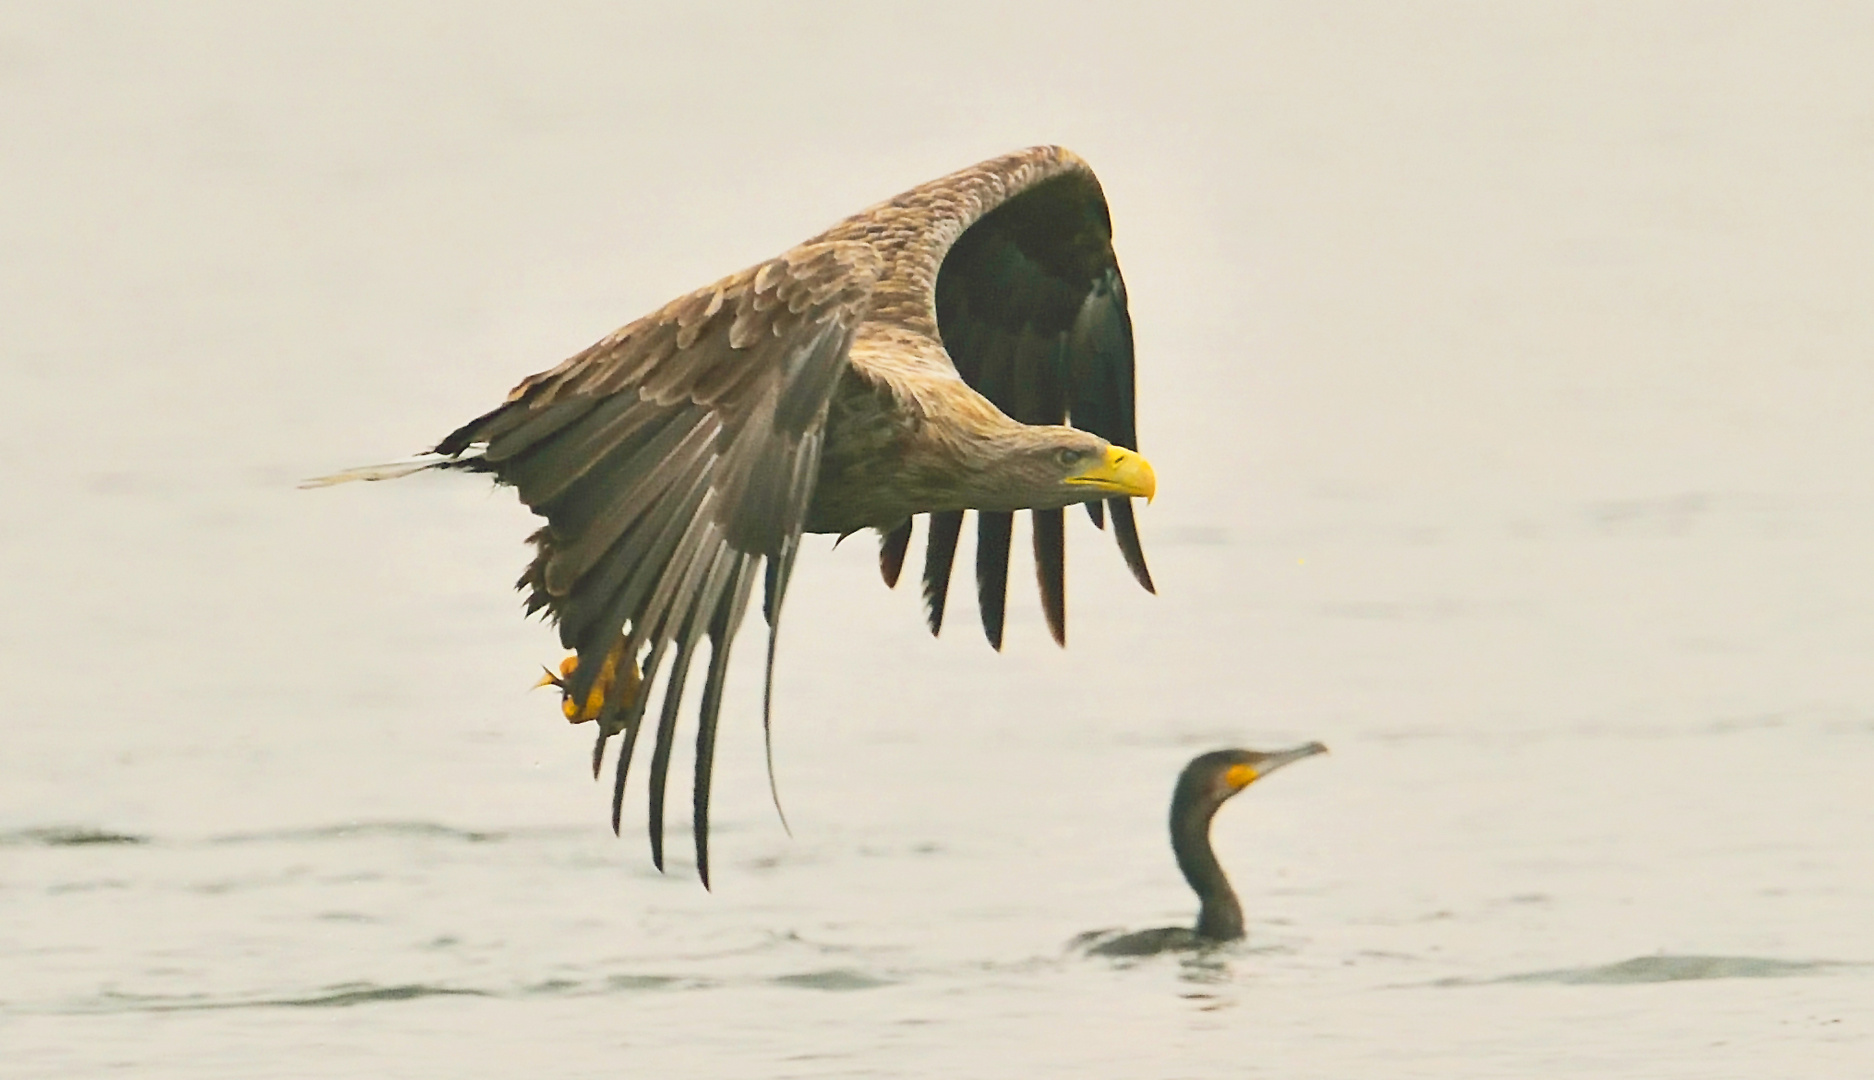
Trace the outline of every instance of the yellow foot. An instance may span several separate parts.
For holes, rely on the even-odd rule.
[[[570,655],[562,660],[557,674],[550,670],[536,683],[536,687],[553,685],[562,691],[562,713],[570,723],[577,724],[597,719],[604,710],[608,698],[616,693],[621,708],[630,705],[638,692],[641,678],[635,662],[624,660],[624,640],[622,636],[605,657],[599,676],[589,690],[583,709],[577,705],[569,692],[568,683],[578,666],[578,655]],[[617,674],[622,662],[626,669],[622,681]]]

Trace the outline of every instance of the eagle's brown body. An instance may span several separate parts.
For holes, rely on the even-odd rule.
[[[1085,501],[1098,524],[1110,513],[1124,556],[1143,586],[1150,587],[1127,498],[1152,493],[1151,469],[1134,452],[1131,335],[1103,194],[1086,163],[1063,149],[1042,146],[984,162],[869,208],[780,256],[678,299],[516,387],[504,404],[448,435],[415,467],[357,471],[334,479],[379,479],[430,466],[491,472],[548,522],[533,538],[537,555],[522,578],[530,611],[546,609],[582,662],[564,679],[569,700],[585,702],[608,654],[642,665],[644,693],[608,695],[599,714],[601,741],[623,732],[613,811],[653,685],[669,659],[652,768],[651,838],[660,866],[664,777],[687,672],[704,636],[711,644],[698,741],[695,823],[700,871],[707,882],[707,800],[714,733],[729,646],[758,581],[774,626],[802,532],[882,531],[884,577],[895,583],[916,514],[932,516],[924,585],[932,632],[939,627],[963,511],[980,513],[977,573],[986,633],[1000,646],[1012,512],[1032,508],[1038,579],[1051,630],[1064,641],[1062,506]]]

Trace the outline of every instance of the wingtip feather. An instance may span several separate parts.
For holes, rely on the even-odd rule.
[[[943,621],[947,602],[947,594],[963,518],[962,511],[945,511],[931,514],[923,576],[923,594],[925,603],[927,624],[933,637],[939,635]]]
[[[310,478],[300,481],[296,486],[302,490],[321,488],[356,481],[371,482],[395,479],[444,465],[453,459],[431,454],[394,462],[358,467],[325,476]]]
[[[900,577],[911,536],[911,522],[907,520],[899,526],[889,531],[881,533],[880,548],[880,567],[881,575],[887,588],[895,588]]]

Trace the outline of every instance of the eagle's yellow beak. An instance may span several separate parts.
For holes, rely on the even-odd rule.
[[[1091,486],[1114,496],[1143,497],[1150,501],[1155,495],[1156,486],[1155,473],[1148,461],[1136,452],[1115,445],[1110,447],[1102,459],[1097,460],[1084,471],[1065,480],[1069,484]]]

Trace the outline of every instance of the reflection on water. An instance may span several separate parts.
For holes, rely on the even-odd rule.
[[[1874,143],[1865,113],[1874,29],[1849,7],[1734,5],[947,5],[848,12],[646,4],[289,6],[209,1],[184,6],[11,3],[0,15],[0,413],[0,1071],[10,1076],[779,1076],[1721,1077],[1862,1075],[1874,1054],[1870,1020],[1874,599],[1869,590]],[[1139,339],[1140,434],[1165,486],[1140,521],[1161,594],[1141,596],[1084,517],[1069,527],[1072,648],[1056,651],[1030,596],[1013,590],[1006,651],[923,631],[915,589],[883,590],[868,543],[802,551],[776,676],[775,769],[794,837],[776,822],[763,777],[759,649],[731,676],[717,763],[715,892],[646,865],[640,808],[614,840],[583,737],[527,687],[558,646],[509,594],[532,517],[472,477],[300,493],[298,478],[412,452],[623,321],[932,175],[1045,139],[1085,154],[1106,182]],[[1213,834],[1248,914],[1248,943],[1201,956],[1109,962],[1062,950],[1089,927],[1185,923],[1192,904],[1165,845],[1164,794],[1195,751],[1311,739],[1335,746],[1335,768],[1267,791]]]

